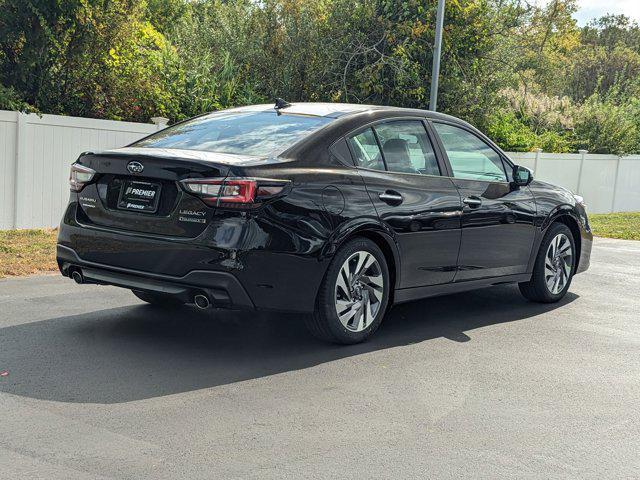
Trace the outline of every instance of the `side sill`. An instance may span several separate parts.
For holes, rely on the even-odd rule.
[[[394,304],[402,303],[425,298],[461,292],[503,284],[516,283],[529,281],[532,278],[530,273],[513,275],[450,283],[421,287],[398,289],[394,290]]]

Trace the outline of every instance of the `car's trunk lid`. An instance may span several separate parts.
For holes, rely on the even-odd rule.
[[[104,152],[83,154],[78,162],[98,172],[95,181],[78,193],[78,218],[81,222],[109,228],[161,235],[185,237],[194,237],[202,233],[215,213],[215,208],[205,205],[199,198],[184,191],[178,181],[188,178],[226,178],[232,165],[242,165],[254,163],[257,158],[198,151],[149,148],[124,148]]]

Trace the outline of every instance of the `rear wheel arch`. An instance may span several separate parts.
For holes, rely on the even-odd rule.
[[[390,295],[390,300],[389,305],[392,305],[393,301],[393,291],[396,286],[396,282],[399,277],[400,260],[398,250],[392,238],[385,234],[379,231],[371,229],[364,229],[356,232],[346,240],[359,236],[367,238],[374,242],[381,250],[384,255],[386,260],[391,282]]]
[[[397,287],[397,282],[400,277],[400,272],[401,264],[399,250],[393,237],[379,226],[370,224],[368,225],[362,225],[336,240],[330,242],[331,248],[331,252],[334,253],[343,245],[355,238],[361,237],[366,238],[374,242],[381,250],[385,258],[389,272],[390,278],[390,298],[389,305],[393,305],[393,300],[394,288]]]

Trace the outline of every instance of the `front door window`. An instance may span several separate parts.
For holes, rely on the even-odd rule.
[[[499,182],[506,182],[507,178],[502,160],[497,152],[477,136],[464,129],[448,124],[434,123],[434,127],[438,134],[445,148],[455,178]]]

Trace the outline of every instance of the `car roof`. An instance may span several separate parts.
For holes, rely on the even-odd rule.
[[[332,118],[339,118],[356,114],[369,112],[380,111],[396,113],[403,115],[413,115],[452,120],[460,122],[460,119],[443,114],[427,110],[389,106],[384,106],[364,104],[340,103],[306,102],[295,102],[280,110],[281,114],[299,115],[318,116]],[[226,110],[228,112],[245,112],[274,111],[274,103],[270,104],[262,104],[239,107]]]
[[[279,111],[283,114],[288,114],[314,116],[337,118],[350,114],[362,112],[375,108],[382,108],[369,105],[365,105],[341,103],[302,102],[297,103],[292,103]],[[262,111],[269,112],[274,112],[274,104],[258,104],[234,108],[226,110],[228,112],[258,112]]]

